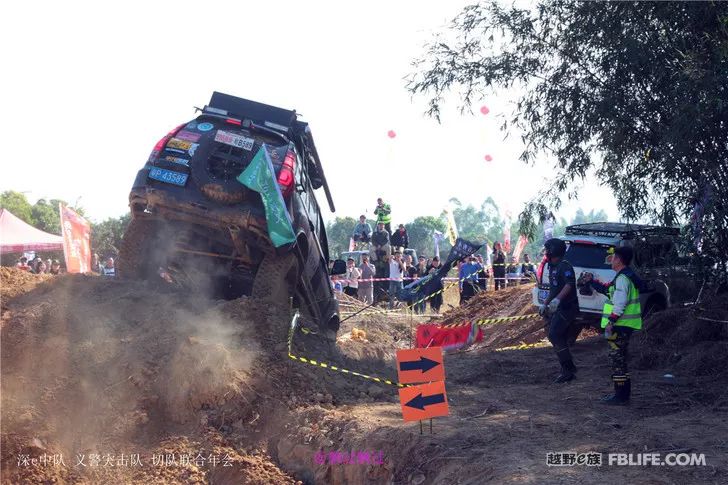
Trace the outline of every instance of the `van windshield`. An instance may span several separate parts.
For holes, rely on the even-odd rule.
[[[610,246],[605,245],[572,243],[568,245],[564,259],[568,261],[575,267],[599,269],[611,269],[611,259],[612,255],[609,252]]]

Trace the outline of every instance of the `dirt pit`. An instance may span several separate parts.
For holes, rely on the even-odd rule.
[[[365,313],[343,323],[337,347],[326,343],[304,319],[291,344],[291,354],[316,363],[288,358],[289,310],[274,308],[244,298],[229,302],[210,302],[160,286],[73,275],[29,283],[11,271],[3,274],[2,353],[2,483],[336,483],[526,483],[727,483],[727,404],[725,364],[725,324],[698,319],[727,320],[728,312],[722,302],[657,314],[634,339],[632,350],[633,402],[628,408],[608,408],[597,402],[610,389],[609,366],[603,339],[590,336],[579,341],[572,350],[579,370],[577,381],[559,387],[551,383],[558,367],[551,348],[493,351],[543,339],[543,324],[535,319],[486,327],[484,343],[445,357],[450,416],[434,419],[432,435],[427,422],[421,435],[419,423],[403,423],[396,387],[330,369],[330,365],[375,377],[396,380],[395,350],[408,347],[419,317],[386,313]],[[478,297],[467,305],[443,316],[445,322],[532,313],[528,285]],[[676,467],[608,465],[608,453],[704,453],[706,465]],[[600,453],[603,466],[546,466],[548,452]],[[5,287],[15,277],[20,282],[15,289]]]

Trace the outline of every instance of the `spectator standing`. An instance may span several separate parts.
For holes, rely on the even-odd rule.
[[[115,268],[114,261],[113,257],[107,257],[106,261],[102,267],[101,268],[101,274],[105,276],[115,276]]]
[[[421,255],[418,258],[418,263],[415,267],[417,279],[425,277],[428,273],[428,265],[425,257]],[[427,301],[419,301],[419,298],[414,308],[415,312],[419,314],[425,314],[426,310]]]
[[[441,280],[434,290],[437,294],[433,296],[429,299],[430,301],[431,310],[435,313],[439,313],[440,308],[443,302],[443,298],[441,290],[443,289]],[[428,269],[427,273],[432,274],[437,273],[441,268],[440,258],[436,256],[432,258],[432,262]]]
[[[373,282],[368,280],[375,278],[376,270],[374,266],[369,261],[368,255],[364,254],[361,257],[360,273],[361,279],[359,282],[358,293],[358,298],[362,301],[368,304],[374,304],[373,293]]]
[[[390,240],[389,233],[387,232],[383,223],[377,223],[377,231],[374,232],[371,238],[375,258],[376,262],[382,260],[385,256],[389,254],[390,247]]]
[[[535,267],[531,261],[530,262],[530,257],[528,253],[524,253],[523,258],[523,263],[521,266],[521,273],[524,278],[528,278],[529,280],[535,278],[535,274],[536,272]]]
[[[91,270],[96,273],[101,273],[101,265],[99,256],[96,252],[95,254],[94,252],[92,260]]]
[[[344,288],[344,293],[349,296],[353,297],[357,297],[358,291],[359,281],[358,281],[361,276],[361,272],[355,265],[355,260],[352,258],[347,258],[347,265],[346,280]]]
[[[388,306],[391,310],[394,306],[394,301],[398,294],[403,287],[403,278],[405,270],[406,269],[401,257],[401,253],[397,250],[389,261],[389,304]]]
[[[512,256],[509,264],[506,269],[506,282],[511,284],[509,286],[516,286],[519,284],[521,269],[519,264],[517,258]]]
[[[19,259],[19,261],[16,265],[17,268],[21,270],[30,272],[31,268],[28,264],[28,259],[24,256]]]
[[[392,235],[391,226],[391,208],[389,204],[385,204],[382,198],[377,198],[377,206],[374,211],[374,213],[377,217],[377,224],[381,223],[385,225],[384,226],[388,234]]]
[[[355,242],[368,243],[371,241],[372,231],[370,224],[366,220],[365,215],[361,215],[359,219],[359,223],[355,226],[352,237]]]
[[[33,272],[35,274],[44,274],[46,271],[46,267],[45,262],[41,259],[39,259],[37,263]]]
[[[477,291],[478,276],[477,275],[480,269],[480,265],[476,263],[476,257],[470,256],[467,261],[462,264],[459,271],[460,289],[460,304],[467,301],[475,295]]]
[[[49,273],[53,275],[57,275],[61,274],[61,266],[59,260],[53,260],[51,264]]]
[[[391,245],[398,250],[403,251],[409,247],[408,244],[409,244],[408,235],[405,226],[402,224],[400,224],[398,229],[391,237]]]
[[[493,272],[494,280],[495,290],[505,288],[505,282],[506,268],[505,266],[506,260],[505,254],[502,250],[501,242],[495,242],[492,255]]]
[[[414,264],[413,259],[411,255],[406,255],[405,258],[406,271],[406,275],[408,279],[407,284],[417,280],[418,274],[417,268]]]
[[[477,274],[477,284],[481,292],[482,291],[486,291],[488,282],[488,270],[485,264],[483,256],[479,254],[476,255],[476,260],[480,268]]]

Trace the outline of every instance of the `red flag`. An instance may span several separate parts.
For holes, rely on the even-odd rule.
[[[457,327],[446,327],[436,324],[426,324],[418,325],[416,335],[416,345],[419,348],[434,347],[443,347],[444,350],[454,350],[473,343],[474,342],[481,342],[483,339],[482,327],[468,323]]]
[[[72,210],[59,203],[59,208],[63,240],[63,246],[67,272],[70,273],[85,273],[90,272],[91,261],[90,238],[90,224],[82,217]]]

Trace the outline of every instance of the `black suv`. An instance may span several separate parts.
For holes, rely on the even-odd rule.
[[[214,92],[208,105],[201,109],[197,118],[172,130],[156,144],[145,166],[138,172],[130,196],[131,222],[124,235],[118,263],[119,276],[134,278],[161,278],[181,286],[207,292],[213,297],[236,298],[244,294],[288,306],[290,300],[317,322],[329,337],[334,337],[339,325],[338,304],[333,294],[328,274],[329,249],[322,216],[313,189],[324,188],[330,210],[335,210],[309,126],[297,119],[296,112]],[[237,178],[261,149],[267,149],[296,236],[295,243],[275,248],[268,234],[265,210],[260,194],[241,184]],[[336,260],[332,274],[345,273],[345,262]]]

